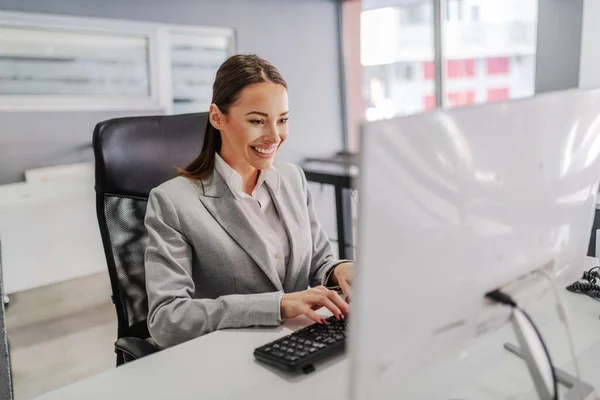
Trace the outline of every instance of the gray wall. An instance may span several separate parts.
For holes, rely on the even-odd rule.
[[[579,81],[580,57],[583,15],[583,0],[539,0],[536,67],[535,93],[570,89],[578,87]]]
[[[168,23],[232,27],[236,29],[238,53],[255,53],[267,59],[280,69],[289,86],[291,118],[290,136],[280,153],[280,159],[298,162],[307,155],[331,153],[342,149],[343,143],[340,78],[339,41],[337,29],[337,6],[335,0],[72,0],[0,0],[0,10],[34,12],[93,17],[127,19]],[[142,113],[122,111],[116,112],[0,112],[0,184],[22,181],[24,169],[93,159],[90,149],[79,149],[90,142],[94,124],[104,119]]]

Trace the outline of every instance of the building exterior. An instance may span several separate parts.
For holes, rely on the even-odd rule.
[[[449,108],[530,96],[534,94],[536,39],[537,0],[448,0],[443,31],[443,37],[445,105]],[[433,19],[433,0],[404,0],[388,1],[364,0],[361,15],[361,62],[363,66],[363,95],[367,104],[366,118],[370,120],[414,113],[434,108]]]

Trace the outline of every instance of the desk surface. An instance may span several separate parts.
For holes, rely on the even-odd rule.
[[[311,375],[292,376],[256,362],[252,353],[255,348],[311,323],[306,318],[288,321],[281,327],[218,331],[58,390],[39,397],[38,400],[89,399],[252,399],[348,399],[349,361],[347,356],[340,356],[316,367],[317,371]],[[457,392],[454,398],[483,400],[502,399],[529,399],[533,389],[524,363],[501,347],[504,342],[516,343],[511,328],[507,326],[495,332],[484,336],[475,343],[468,357],[459,364],[469,384]],[[584,380],[592,384],[600,391],[600,303],[583,295],[577,295],[564,291],[564,297],[570,312],[576,350]],[[529,311],[539,327],[548,345],[555,365],[570,373],[574,374],[564,328],[556,317],[554,296],[548,291]],[[588,259],[590,267],[596,265],[596,259]]]
[[[347,165],[334,163],[330,163],[322,161],[314,160],[306,161],[301,164],[301,166],[305,172],[319,173],[324,174],[341,177],[354,178],[358,177],[359,173],[359,167],[352,165]]]

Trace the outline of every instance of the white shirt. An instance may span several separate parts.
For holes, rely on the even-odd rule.
[[[270,187],[274,195],[278,194],[280,186],[280,174],[274,167],[260,171],[257,183],[251,196],[242,191],[242,176],[230,166],[219,154],[215,152],[215,167],[237,200],[241,202],[242,207],[253,225],[263,227],[262,232],[266,232],[264,239],[270,253],[274,259],[279,278],[283,284],[286,274],[286,267],[289,260],[290,250],[288,235],[274,205],[269,192],[265,184]]]

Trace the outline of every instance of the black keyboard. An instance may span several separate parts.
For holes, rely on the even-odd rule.
[[[310,372],[314,371],[313,363],[344,351],[346,340],[346,321],[339,321],[333,316],[327,319],[327,324],[313,324],[282,338],[255,349],[254,354],[256,359],[281,369],[293,372],[303,371]]]

